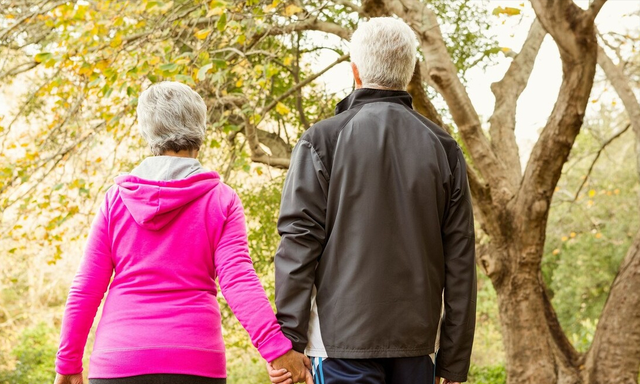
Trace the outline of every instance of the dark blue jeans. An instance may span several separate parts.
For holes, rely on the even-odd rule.
[[[338,359],[330,358],[323,360],[316,358],[312,359],[314,378],[314,384],[433,384],[435,379],[433,362],[429,356],[420,356],[418,357],[369,359]]]
[[[222,378],[211,378],[199,376],[174,374],[152,374],[148,375],[141,375],[121,378],[103,379],[90,379],[88,384],[226,384],[226,379]]]

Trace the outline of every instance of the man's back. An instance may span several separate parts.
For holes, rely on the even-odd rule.
[[[453,139],[441,129],[411,110],[411,98],[406,92],[368,89],[359,89],[338,105],[338,116],[319,123],[304,134],[294,154],[294,162],[284,190],[279,227],[283,239],[276,260],[278,292],[305,289],[300,280],[291,277],[300,272],[299,256],[309,254],[307,268],[313,266],[312,310],[310,332],[305,325],[308,321],[296,321],[301,302],[298,296],[277,295],[278,316],[286,335],[305,344],[308,355],[338,358],[377,358],[419,356],[433,353],[440,316],[442,292],[445,280],[445,230],[454,194],[464,193],[467,200],[466,180],[461,170],[462,153]],[[456,223],[455,232],[462,233],[463,247],[473,249],[473,219],[470,211],[460,214],[466,219]],[[458,304],[463,312],[472,311],[469,301],[463,296]],[[472,343],[473,316],[468,318],[471,333],[465,343]],[[300,232],[300,223],[313,223]],[[468,279],[466,290],[476,282]]]
[[[391,18],[373,18],[360,24],[351,39],[351,65],[357,90],[337,105],[336,116],[318,123],[303,134],[292,154],[291,163],[283,191],[278,229],[282,239],[275,258],[277,316],[282,329],[297,351],[305,351],[314,361],[313,375],[326,384],[361,382],[374,383],[431,384],[435,374],[455,383],[467,380],[475,322],[476,280],[473,217],[464,156],[452,136],[411,109],[411,97],[405,90],[412,77],[416,63],[416,40],[411,28],[401,21]],[[440,347],[434,360],[438,330],[440,334]],[[440,319],[444,299],[445,314]]]

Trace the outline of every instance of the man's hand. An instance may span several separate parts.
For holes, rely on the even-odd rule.
[[[310,371],[311,365],[309,358],[302,354],[293,350],[291,350],[282,356],[276,359],[267,365],[272,383],[280,383],[287,384],[289,379],[293,383],[305,382],[307,384],[313,384],[312,376]]]
[[[56,378],[55,379],[54,384],[84,384],[83,377],[81,373],[77,374],[71,375],[66,375],[56,374]]]

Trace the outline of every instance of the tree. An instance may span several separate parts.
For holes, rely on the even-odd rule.
[[[390,15],[404,19],[416,32],[423,61],[417,66],[410,88],[416,110],[439,124],[447,126],[461,139],[470,161],[469,179],[480,225],[488,240],[478,247],[478,264],[491,280],[497,292],[509,383],[557,382],[572,383],[637,382],[640,357],[640,235],[631,247],[611,288],[590,349],[580,354],[565,335],[552,305],[541,272],[548,215],[554,190],[582,125],[598,62],[617,89],[634,124],[638,121],[629,93],[599,51],[595,19],[606,0],[593,0],[585,11],[570,0],[530,0],[537,17],[520,52],[516,53],[503,79],[491,86],[497,102],[486,133],[464,86],[464,66],[498,51],[489,42],[472,38],[465,46],[474,49],[451,49],[456,44],[447,44],[437,17],[453,23],[473,6],[470,1],[364,0],[261,2],[254,0],[240,3],[175,1],[170,3],[144,1],[131,5],[88,2],[76,5],[62,1],[0,1],[4,6],[0,45],[8,54],[10,64],[0,72],[0,81],[45,66],[46,79],[25,105],[25,111],[42,110],[41,97],[50,92],[56,96],[50,123],[45,136],[26,146],[26,161],[5,168],[1,189],[3,209],[19,201],[28,205],[34,201],[5,195],[26,189],[32,178],[43,178],[69,155],[78,152],[98,130],[110,130],[112,141],[137,143],[129,136],[134,99],[144,83],[170,77],[193,84],[205,96],[212,115],[210,122],[230,144],[232,164],[244,153],[236,142],[239,133],[245,138],[250,161],[286,169],[295,135],[328,114],[333,101],[311,86],[319,74],[310,74],[301,59],[318,50],[336,50],[337,63],[348,59],[338,43],[319,43],[311,37],[323,34],[344,42],[361,18]],[[544,35],[552,36],[561,53],[563,80],[555,105],[523,172],[514,133],[517,100],[526,86]],[[446,102],[452,123],[439,114],[428,96],[432,89]],[[517,13],[518,8],[500,8],[496,12]],[[92,122],[90,131],[79,122]],[[226,141],[211,142],[214,147]],[[460,12],[450,12],[458,5]]]

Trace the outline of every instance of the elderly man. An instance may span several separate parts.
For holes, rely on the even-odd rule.
[[[416,60],[416,42],[414,33],[404,22],[390,18],[375,18],[360,24],[351,41],[351,63],[357,89],[337,105],[335,116],[317,124],[304,133],[294,151],[284,188],[278,227],[282,239],[275,258],[277,318],[286,336],[292,341],[294,349],[311,356],[316,383],[364,383],[431,384],[435,374],[450,383],[466,381],[475,326],[476,282],[475,278],[473,217],[464,156],[454,139],[442,129],[413,110],[411,97],[405,90],[411,78]],[[272,382],[282,372],[271,370]],[[440,328],[439,351],[435,349]],[[446,310],[441,318],[442,299]]]

